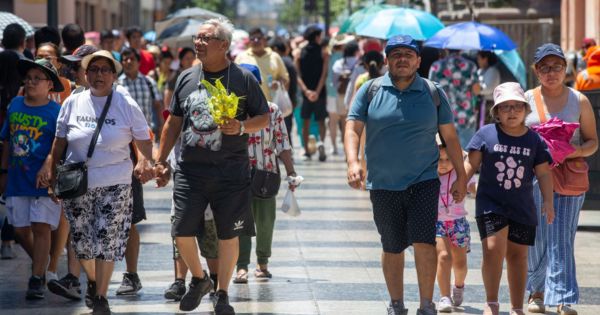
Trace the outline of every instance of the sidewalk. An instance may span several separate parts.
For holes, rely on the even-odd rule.
[[[373,222],[368,193],[351,190],[346,183],[346,167],[342,157],[329,156],[326,163],[297,161],[297,172],[306,179],[296,194],[303,214],[295,219],[278,211],[270,268],[274,278],[267,282],[258,282],[251,273],[248,285],[230,284],[230,299],[238,314],[354,314],[369,315],[386,314],[386,304],[389,299],[380,265],[380,242]],[[132,297],[116,297],[115,292],[120,283],[125,266],[124,262],[117,263],[109,290],[109,301],[114,314],[179,314],[178,303],[166,302],[162,293],[173,280],[173,267],[170,236],[169,211],[171,203],[171,188],[155,189],[152,184],[147,184],[145,190],[148,219],[139,225],[142,243],[139,272],[143,287],[140,295]],[[90,314],[83,302],[70,302],[47,291],[45,300],[31,302],[24,299],[31,261],[19,247],[18,259],[0,261],[0,314]],[[577,268],[582,304],[577,307],[580,315],[600,315],[600,232],[579,231],[576,242]],[[481,314],[485,295],[480,271],[481,259],[481,246],[473,216],[469,215],[473,240],[469,261],[469,271],[464,305],[453,314]],[[410,250],[406,255],[405,284],[405,299],[412,315],[418,306],[418,290],[413,256]],[[583,211],[579,224],[600,225],[600,211]],[[501,289],[501,314],[508,314],[508,290],[505,273]],[[193,314],[212,314],[212,305],[206,296],[201,305]],[[62,257],[58,276],[64,276],[66,267],[66,257]],[[278,196],[278,206],[286,192],[283,187]],[[468,199],[468,208],[473,214],[474,200]],[[434,302],[440,299],[436,288]],[[555,314],[555,309],[549,309],[548,314]]]

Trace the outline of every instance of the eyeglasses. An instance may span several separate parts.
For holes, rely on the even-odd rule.
[[[249,37],[249,40],[253,42],[257,42],[261,41],[264,37],[262,36],[253,36]]]
[[[104,75],[111,73],[113,73],[113,69],[109,67],[89,67],[88,69],[87,67],[87,72],[91,73],[96,74],[100,73]]]
[[[205,43],[209,43],[210,40],[223,40],[216,36],[206,36],[202,35],[198,36],[194,35],[192,37],[192,41],[194,42],[199,41]]]
[[[540,73],[546,74],[550,72],[555,72],[557,73],[562,71],[565,67],[566,66],[562,64],[559,64],[551,66],[545,65],[539,66],[538,69]]]
[[[514,112],[520,112],[524,111],[525,107],[525,104],[523,103],[519,103],[512,105],[506,104],[502,104],[498,105],[498,108],[499,112],[508,113],[512,110],[514,110]]]
[[[34,83],[32,84],[36,85],[41,81],[47,81],[51,80],[47,78],[35,77],[31,77],[27,76],[22,80],[25,84],[29,82]]]

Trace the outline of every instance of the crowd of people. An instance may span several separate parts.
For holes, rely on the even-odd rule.
[[[484,315],[499,315],[498,292],[505,259],[508,266],[511,315],[523,314],[523,295],[529,291],[528,312],[544,313],[546,305],[558,306],[558,314],[573,315],[579,299],[573,247],[578,217],[586,191],[565,192],[557,189],[557,165],[579,162],[597,151],[596,123],[590,103],[580,91],[600,88],[600,47],[587,42],[577,74],[557,44],[538,46],[532,70],[541,85],[526,92],[518,83],[503,80],[495,53],[482,51],[473,56],[457,50],[440,51],[436,60],[422,60],[422,45],[404,34],[385,41],[340,34],[330,39],[320,27],[308,26],[302,36],[288,38],[273,36],[262,28],[251,28],[246,39],[233,43],[233,25],[225,19],[205,20],[187,46],[175,48],[146,43],[139,28],[101,31],[98,45],[86,41],[83,29],[75,24],[66,25],[61,32],[48,26],[37,30],[30,41],[17,23],[4,28],[0,58],[0,112],[2,149],[0,191],[6,200],[7,217],[2,219],[2,259],[13,259],[15,239],[33,261],[26,299],[43,299],[46,286],[52,293],[74,300],[82,300],[81,268],[86,275],[85,304],[96,314],[110,314],[108,287],[116,261],[126,260],[126,269],[116,295],[138,294],[143,285],[137,271],[141,237],[136,225],[146,219],[142,184],[154,179],[159,188],[173,180],[171,223],[175,280],[166,289],[164,298],[177,301],[182,312],[194,310],[207,293],[214,297],[215,314],[236,314],[227,297],[230,283],[248,283],[253,235],[256,239],[256,278],[268,279],[276,211],[273,178],[281,179],[280,160],[284,167],[289,191],[297,187],[291,132],[295,120],[300,137],[301,157],[309,162],[316,153],[320,162],[326,162],[328,154],[341,155],[338,143],[344,143],[349,183],[353,188],[369,190],[377,230],[381,236],[383,273],[391,299],[387,314],[407,314],[403,299],[404,250],[413,245],[421,300],[417,315],[451,311],[463,303],[471,236],[464,200],[467,193],[476,197],[476,221],[483,247],[482,275],[486,292]],[[568,144],[573,149],[559,162],[535,128],[552,119],[579,124]],[[57,198],[57,167],[84,162],[87,176],[84,193],[74,198]],[[68,255],[68,274],[58,278],[59,257],[66,248]],[[235,107],[235,115],[219,117],[215,109],[219,102]],[[432,300],[436,277],[441,297],[436,307]],[[202,266],[200,256],[206,258],[207,271]]]

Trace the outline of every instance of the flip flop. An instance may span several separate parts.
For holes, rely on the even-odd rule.
[[[266,269],[256,269],[255,272],[255,277],[261,279],[268,279],[272,278],[272,274]]]
[[[242,269],[241,269],[239,270],[238,270],[237,274],[233,281],[233,283],[240,284],[244,284],[248,283],[248,274],[246,270]]]

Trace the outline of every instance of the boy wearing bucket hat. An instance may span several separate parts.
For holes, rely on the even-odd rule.
[[[48,98],[49,93],[64,91],[55,67],[46,58],[34,61],[20,59],[18,66],[24,85],[24,96],[14,97],[8,108],[7,119],[2,127],[0,138],[3,142],[3,149],[0,170],[0,194],[5,193],[9,222],[14,226],[18,240],[33,262],[32,271],[25,299],[44,299],[44,287],[46,268],[50,246],[50,232],[58,227],[61,211],[60,205],[52,201],[47,190],[40,188],[38,173],[50,151],[54,137],[60,106]]]
[[[552,160],[545,143],[538,134],[525,126],[525,117],[531,111],[519,83],[508,82],[498,86],[494,91],[494,104],[491,109],[491,115],[497,123],[485,125],[477,132],[468,144],[469,156],[466,165],[467,177],[472,176],[477,169],[481,168],[476,199],[476,219],[482,243],[483,253],[482,273],[486,292],[486,302],[483,315],[499,315],[498,293],[504,260],[506,257],[508,274],[511,305],[511,315],[523,315],[523,299],[527,277],[527,253],[529,246],[534,245],[537,221],[537,216],[533,196],[534,175],[539,182],[544,200],[541,210],[545,217],[545,221],[551,223],[554,217],[552,187],[552,178],[549,165]]]

